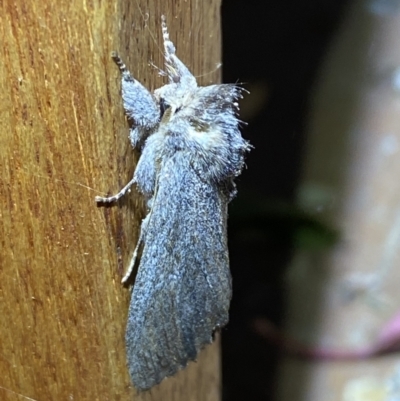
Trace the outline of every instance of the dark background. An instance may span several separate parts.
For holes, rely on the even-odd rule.
[[[247,168],[237,181],[239,194],[230,207],[229,232],[229,245],[234,288],[229,325],[223,331],[222,339],[223,355],[223,401],[273,400],[276,380],[276,369],[279,358],[279,350],[256,333],[252,327],[254,317],[263,316],[278,325],[284,320],[285,293],[282,278],[293,251],[300,244],[298,235],[305,226],[314,230],[316,236],[329,238],[331,233],[296,208],[295,203],[296,188],[300,178],[306,134],[305,129],[311,96],[325,55],[338,27],[346,7],[351,2],[344,0],[276,0],[272,1],[252,0],[224,0],[222,8],[223,38],[223,82],[239,82],[252,92],[254,99],[249,95],[242,106],[248,125],[243,127],[243,136],[248,139],[254,147],[247,159]]]

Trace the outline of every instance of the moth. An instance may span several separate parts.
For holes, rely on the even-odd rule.
[[[174,45],[169,38],[165,18],[162,16],[162,30],[165,54],[165,74],[170,82],[151,93],[134,78],[116,53],[111,55],[122,73],[122,100],[128,118],[134,122],[130,132],[132,146],[139,149],[141,154],[132,179],[117,195],[108,198],[96,197],[97,202],[115,202],[128,192],[134,183],[147,201],[147,214],[142,222],[139,240],[122,282],[127,282],[135,267],[138,251],[142,251],[131,299],[126,330],[126,349],[128,366],[132,382],[138,390],[147,390],[186,366],[188,362],[194,360],[201,349],[212,341],[214,331],[227,324],[231,293],[231,279],[227,243],[227,205],[237,193],[234,180],[243,170],[245,153],[250,149],[249,143],[241,137],[236,113],[242,89],[234,84],[223,84],[200,87],[189,70],[177,56]]]

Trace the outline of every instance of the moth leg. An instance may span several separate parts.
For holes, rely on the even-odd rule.
[[[135,183],[135,176],[122,190],[115,195],[110,197],[101,197],[97,196],[95,197],[95,201],[99,203],[110,203],[114,202],[118,200],[123,196],[129,191],[131,186]]]
[[[120,57],[117,52],[114,51],[110,53],[112,58],[119,68],[123,76],[123,79],[127,80],[134,81],[134,78],[133,78]]]
[[[129,279],[134,269],[135,264],[137,257],[138,251],[142,241],[141,242],[141,238],[140,237],[137,245],[132,256],[131,260],[126,272],[121,281],[122,284],[126,283]]]
[[[122,74],[122,93],[123,103],[127,117],[135,121],[135,126],[142,128],[136,134],[138,138],[134,138],[136,143],[143,139],[141,136],[146,135],[157,125],[160,119],[160,109],[153,95],[137,80],[133,77],[122,60],[116,52],[112,52],[111,56],[115,63],[116,63]]]
[[[143,220],[142,222],[140,234],[138,242],[135,249],[128,267],[126,272],[124,276],[121,281],[122,284],[126,283],[129,279],[133,272],[139,249],[143,241],[143,237],[144,237],[147,224],[149,220],[149,218],[150,212]]]

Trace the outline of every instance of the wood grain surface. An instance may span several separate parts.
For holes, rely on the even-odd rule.
[[[142,200],[135,190],[118,204],[110,207],[98,207],[94,201],[96,195],[114,194],[131,178],[138,155],[132,150],[128,140],[128,124],[124,116],[120,92],[120,74],[110,57],[111,50],[117,50],[135,76],[150,89],[164,84],[149,61],[163,68],[160,16],[164,13],[179,56],[199,78],[201,85],[219,81],[220,71],[215,67],[220,61],[220,0],[78,1],[74,0],[40,1],[6,0],[0,3],[1,20],[0,105],[0,199],[1,203],[0,238],[0,400],[70,401],[95,400],[218,400],[220,389],[218,344],[209,347],[200,354],[199,361],[147,393],[138,394],[130,383],[125,362],[124,334],[130,291],[119,282],[136,243],[139,225],[144,212]]]

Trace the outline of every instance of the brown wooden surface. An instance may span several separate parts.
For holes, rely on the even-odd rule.
[[[151,88],[161,86],[163,81],[149,65],[149,60],[163,68],[160,16],[165,14],[178,54],[204,84],[218,81],[220,72],[215,68],[220,59],[220,0],[87,1],[63,0],[55,2],[41,1],[6,0],[0,3],[1,20],[0,27],[1,56],[0,69],[0,165],[1,169],[0,192],[1,207],[0,236],[0,399],[5,401],[31,399],[39,401],[90,400],[218,400],[220,382],[218,345],[209,346],[200,356],[199,361],[150,392],[138,395],[130,383],[125,363],[124,332],[130,293],[119,282],[136,243],[139,222],[143,215],[142,202],[135,191],[118,205],[111,207],[97,207],[93,197],[116,192],[131,178],[136,157],[128,141],[128,126],[124,116],[120,94],[120,74],[110,57],[111,50],[117,50],[138,79]]]

